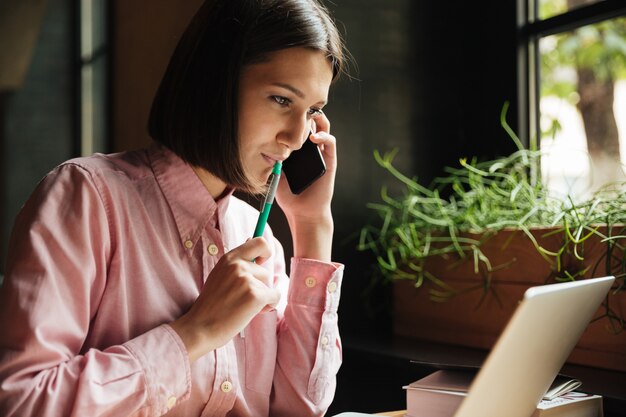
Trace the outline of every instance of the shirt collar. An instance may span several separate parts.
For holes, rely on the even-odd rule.
[[[149,151],[150,162],[157,181],[172,212],[178,229],[182,245],[188,249],[196,245],[204,228],[208,226],[217,228],[224,216],[231,196],[234,190],[230,189],[225,192],[224,196],[215,201],[191,167],[177,155],[166,147],[157,144],[151,147]],[[190,242],[193,246],[186,242]]]

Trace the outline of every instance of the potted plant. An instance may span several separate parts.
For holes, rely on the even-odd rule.
[[[511,155],[484,162],[462,159],[459,168],[446,168],[447,175],[436,179],[428,188],[398,171],[392,164],[396,150],[386,154],[374,153],[375,161],[404,185],[404,194],[391,197],[384,186],[381,191],[382,201],[367,205],[380,216],[362,229],[358,249],[375,252],[379,278],[394,283],[394,332],[398,335],[483,348],[491,348],[527,287],[536,285],[608,275],[616,276],[616,284],[570,358],[570,362],[626,370],[626,333],[624,329],[626,314],[626,200],[620,184],[608,186],[584,201],[576,201],[570,196],[558,199],[543,186],[539,173],[540,151],[525,148],[505,121],[506,103],[501,113],[501,123],[519,149]]]

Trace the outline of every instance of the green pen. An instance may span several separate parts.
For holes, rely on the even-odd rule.
[[[274,165],[270,179],[270,183],[269,188],[264,201],[256,226],[253,237],[258,237],[262,236],[267,222],[268,218],[274,199],[280,178],[282,167],[282,161],[277,161]]]
[[[263,206],[258,218],[253,237],[258,237],[262,236],[265,228],[274,199],[280,178],[282,167],[282,161],[277,161],[274,166],[270,178],[270,183],[268,191],[264,200]],[[240,337],[245,338],[245,326],[240,332]],[[254,258],[252,262],[257,261]]]

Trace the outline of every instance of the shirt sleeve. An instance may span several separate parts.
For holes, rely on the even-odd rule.
[[[114,243],[109,232],[106,200],[102,198],[105,188],[93,178],[92,174],[79,166],[68,164],[56,169],[41,182],[18,216],[12,233],[5,281],[0,293],[0,415],[10,416],[156,416],[164,414],[175,403],[167,398],[184,399],[190,392],[190,368],[184,347],[168,325],[160,326],[121,344],[97,350],[83,347],[107,280],[107,264]]]
[[[271,403],[270,415],[278,417],[293,416],[296,409],[299,416],[323,416],[333,400],[336,384],[336,376],[342,360],[342,351],[338,328],[337,312],[344,267],[339,264],[321,262],[309,259],[292,258],[287,302],[278,331],[278,352]]]

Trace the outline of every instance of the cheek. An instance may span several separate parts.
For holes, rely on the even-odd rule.
[[[261,100],[249,100],[249,101],[242,103],[239,108],[240,109],[238,117],[238,129],[241,137],[254,141],[254,138],[263,133],[267,134],[275,123],[275,117],[267,104]]]
[[[254,135],[249,134],[241,134],[240,132],[239,149],[240,159],[244,167],[248,166],[253,155],[257,147],[254,140]]]
[[[240,138],[245,138],[249,137],[253,130],[255,124],[256,116],[255,112],[247,106],[243,105],[239,108],[238,121],[238,132]]]

